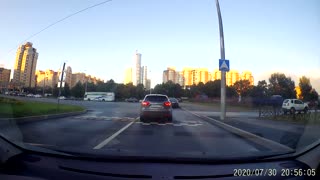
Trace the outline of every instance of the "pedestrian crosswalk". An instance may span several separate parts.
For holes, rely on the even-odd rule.
[[[181,121],[175,120],[172,122],[168,122],[164,123],[160,122],[151,122],[145,123],[140,121],[139,118],[125,117],[112,117],[106,116],[88,115],[84,115],[80,116],[73,117],[74,119],[89,120],[96,120],[107,121],[126,122],[130,122],[135,121],[135,125],[136,124],[147,126],[153,125],[164,126],[177,126],[175,127],[184,126],[199,126],[203,125],[202,122],[198,121]]]

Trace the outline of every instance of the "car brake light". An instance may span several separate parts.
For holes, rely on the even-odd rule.
[[[150,102],[146,101],[143,101],[142,103],[142,107],[143,105],[145,107],[150,105]]]
[[[164,103],[165,108],[166,107],[170,107],[171,106],[171,102],[167,101],[165,102]]]

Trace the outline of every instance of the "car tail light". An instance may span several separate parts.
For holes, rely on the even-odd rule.
[[[142,104],[142,106],[146,107],[150,105],[150,102],[146,101],[143,101]]]
[[[167,101],[165,102],[164,103],[165,108],[166,107],[170,107],[171,106],[171,102]]]

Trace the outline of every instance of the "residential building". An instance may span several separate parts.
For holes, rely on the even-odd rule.
[[[240,80],[240,75],[238,71],[236,70],[230,70],[230,71],[226,73],[226,85],[228,86],[232,86],[235,82]]]
[[[76,74],[72,74],[71,85],[71,87],[73,87],[79,82],[83,84],[87,81],[86,74],[84,73],[74,73]]]
[[[250,83],[250,85],[254,85],[254,79],[251,72],[249,71],[245,71],[243,72],[242,72],[241,76],[241,80],[248,80]]]
[[[167,70],[163,71],[163,83],[165,83],[169,81],[171,81],[175,83],[176,83],[176,72],[174,67],[168,67]]]
[[[176,71],[175,77],[175,81],[174,82],[179,84],[180,86],[184,86],[184,80],[183,73],[178,71]]]
[[[13,81],[15,85],[19,88],[24,87],[35,87],[36,81],[36,77],[35,79],[37,61],[38,57],[38,53],[36,49],[32,47],[33,43],[28,42],[27,43],[20,46],[19,47],[16,54],[16,58],[14,68]]]
[[[70,86],[71,86],[72,78],[72,68],[69,66],[68,66],[65,71],[65,83],[66,83]]]
[[[146,87],[145,85],[146,90],[150,90],[151,88],[151,81],[152,80],[148,79],[147,80]]]
[[[211,77],[211,81],[218,80],[222,79],[221,78],[221,71],[220,71],[217,69],[216,69],[212,72]]]
[[[136,51],[134,58],[133,74],[133,85],[137,85],[142,83],[141,72],[141,57],[142,55]]]
[[[193,72],[193,68],[185,67],[187,68],[183,68],[182,73],[184,80],[184,86],[189,86],[193,85],[192,77],[193,75],[192,76]]]
[[[126,84],[133,83],[132,72],[133,74],[132,69],[134,68],[129,68],[125,70],[125,75],[124,84]]]
[[[41,87],[41,88],[45,87],[49,87],[53,88],[57,86],[58,82],[58,77],[59,73],[49,69],[45,71],[37,70],[36,73],[36,87]]]
[[[141,79],[142,81],[141,82],[144,86],[145,88],[147,84],[147,66],[142,66],[141,69]]]
[[[6,69],[2,67],[0,67],[0,91],[4,90],[2,89],[7,89],[10,81],[10,77],[11,71],[10,69]]]

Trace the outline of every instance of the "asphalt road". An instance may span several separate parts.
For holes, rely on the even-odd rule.
[[[168,156],[172,155],[204,157],[216,157],[245,156],[262,153],[266,151],[270,152],[270,149],[263,148],[243,138],[237,136],[198,117],[183,109],[173,109],[173,123],[143,123],[139,121],[139,103],[116,102],[72,101],[68,101],[62,100],[61,103],[68,104],[76,104],[85,106],[90,112],[81,115],[63,118],[42,120],[19,124],[16,125],[19,132],[21,133],[22,141],[31,145],[42,146],[51,148],[75,151],[118,152],[139,155],[151,155]],[[55,101],[57,100],[40,98],[32,100],[43,101]],[[184,106],[182,102],[181,106]]]

